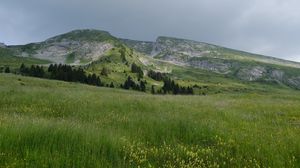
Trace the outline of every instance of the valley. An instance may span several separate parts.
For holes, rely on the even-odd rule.
[[[259,55],[206,43],[183,39],[161,36],[155,42],[139,41],[118,38],[105,31],[86,29],[76,30],[50,38],[43,42],[12,46],[0,44],[0,167],[164,167],[168,168],[175,167],[300,167],[300,63]]]

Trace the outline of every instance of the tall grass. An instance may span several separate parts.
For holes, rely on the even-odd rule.
[[[273,92],[253,93],[220,94],[208,96],[160,96],[115,89],[99,88],[77,84],[0,74],[0,167],[142,167],[300,167],[300,95],[298,91],[286,90],[277,90]]]

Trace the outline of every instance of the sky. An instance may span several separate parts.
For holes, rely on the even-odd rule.
[[[113,36],[138,40],[154,41],[159,36],[168,36],[182,38],[211,43],[227,47],[251,52],[300,62],[300,0],[0,0],[0,42],[10,45],[23,44],[42,41],[53,36],[71,31],[77,29],[84,29],[89,28],[109,31]]]

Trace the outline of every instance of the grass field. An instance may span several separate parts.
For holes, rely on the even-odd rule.
[[[85,85],[18,76],[10,74],[0,74],[0,167],[159,167],[300,167],[300,92],[295,90],[271,88],[263,92],[256,91],[240,93],[217,94],[205,96],[161,96],[117,89],[99,88]]]

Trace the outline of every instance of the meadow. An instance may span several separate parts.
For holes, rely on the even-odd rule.
[[[284,88],[277,88],[267,85],[270,89],[255,91],[213,94],[204,96],[191,96],[153,95],[146,93],[116,89],[102,88],[73,83],[19,76],[11,74],[0,74],[0,167],[168,167],[300,167],[300,91]]]

